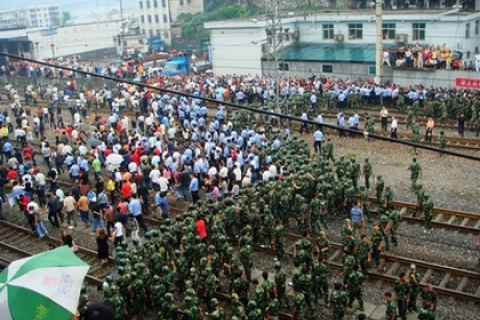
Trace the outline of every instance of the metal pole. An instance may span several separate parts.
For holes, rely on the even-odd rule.
[[[119,0],[120,4],[120,16],[121,20],[120,25],[121,23],[120,32],[120,43],[121,51],[123,51],[124,44],[123,39],[123,22],[124,18],[123,13],[123,7],[122,0]]]
[[[383,37],[382,14],[382,0],[376,0],[376,8],[375,12],[376,20],[376,45],[375,49],[376,53],[376,71],[375,82],[378,84],[382,82],[383,78]]]

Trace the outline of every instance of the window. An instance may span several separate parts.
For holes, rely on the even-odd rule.
[[[471,55],[471,51],[467,51],[466,54],[466,59],[470,59]]]
[[[142,29],[142,34],[145,35],[146,33],[145,29]]]
[[[288,71],[289,69],[289,64],[284,62],[280,62],[279,65],[279,70]]]
[[[154,8],[158,8],[158,1],[156,0],[153,1],[153,6]]]
[[[411,40],[425,40],[425,23],[414,23],[412,24],[413,34],[413,39]]]
[[[139,1],[139,8],[142,9],[143,9],[143,1]]]
[[[148,15],[148,23],[152,23],[152,19],[151,15]]]
[[[150,8],[150,1],[148,0],[146,2],[146,8]]]
[[[159,36],[161,35],[160,29],[156,29],[156,35]]]
[[[180,5],[183,6],[184,5],[184,1],[182,0],[180,0]]]
[[[322,65],[322,72],[327,73],[333,73],[333,65]]]
[[[169,34],[168,29],[165,29],[164,32],[164,38],[167,39],[169,38]]]
[[[395,29],[396,25],[393,23],[384,23],[383,25],[382,23],[383,37],[384,40],[389,39],[394,39],[395,37]]]
[[[479,33],[480,25],[480,20],[476,20],[475,23],[475,35],[479,35],[480,31]]]
[[[322,25],[323,33],[323,39],[333,39],[334,37],[334,25],[332,24],[324,24]]]
[[[145,20],[144,15],[141,15],[140,18],[141,23],[145,23]]]
[[[165,8],[166,6],[166,0],[162,0],[162,7]]]
[[[168,18],[166,14],[164,14],[163,17],[163,22],[166,23],[168,22]]]
[[[376,67],[374,66],[369,66],[368,69],[368,74],[371,75],[376,75]]]
[[[362,39],[363,37],[363,28],[362,24],[350,24],[348,25],[349,31],[349,39]]]
[[[470,38],[470,34],[471,30],[470,31],[471,27],[471,24],[469,23],[468,22],[465,26],[465,37],[466,39]]]
[[[157,14],[155,14],[155,23],[159,23],[159,15]]]
[[[149,29],[149,36],[153,36],[153,30],[151,29]]]

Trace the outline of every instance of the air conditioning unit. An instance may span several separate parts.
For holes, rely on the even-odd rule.
[[[402,44],[403,44],[407,43],[408,35],[406,34],[396,34],[394,39],[395,43]]]
[[[334,38],[336,42],[343,42],[344,40],[344,35],[342,34],[336,34],[338,35],[334,35]]]
[[[270,52],[271,50],[271,44],[267,43],[263,43],[265,44],[262,44],[262,52]]]

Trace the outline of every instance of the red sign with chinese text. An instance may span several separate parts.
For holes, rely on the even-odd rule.
[[[456,86],[472,88],[479,88],[480,90],[480,79],[466,78],[456,78]]]

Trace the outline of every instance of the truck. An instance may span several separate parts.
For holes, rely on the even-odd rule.
[[[164,52],[168,50],[167,45],[164,40],[159,37],[161,36],[152,36],[148,38],[147,37],[149,50],[152,54],[152,52]]]
[[[173,58],[166,63],[163,69],[162,73],[166,75],[183,75],[191,73],[199,73],[204,72],[208,69],[211,68],[211,64],[207,61],[197,61],[194,66],[191,63],[189,57],[183,56],[179,56]]]
[[[166,75],[184,75],[190,73],[191,69],[190,68],[190,59],[187,57],[181,56],[177,56],[179,57],[175,57],[168,61],[163,69],[162,73]]]

